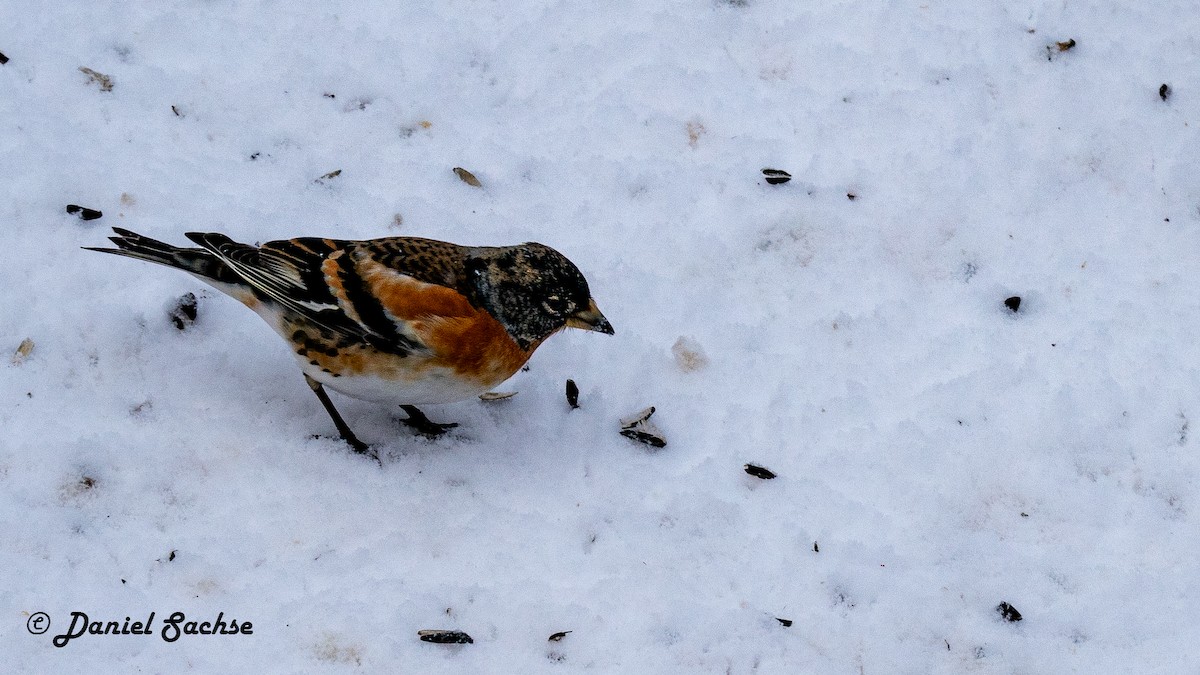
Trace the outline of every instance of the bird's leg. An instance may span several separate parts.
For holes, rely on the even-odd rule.
[[[373,457],[378,461],[378,457],[375,452],[371,450],[369,446],[358,439],[350,429],[338,412],[320,383],[305,374],[305,380],[321,402],[332,419],[340,435],[356,452]]]
[[[430,421],[424,413],[414,406],[410,405],[401,405],[400,407],[410,416],[401,422],[415,429],[421,434],[432,438],[437,437],[445,433],[450,429],[458,426],[458,423],[437,423]]]

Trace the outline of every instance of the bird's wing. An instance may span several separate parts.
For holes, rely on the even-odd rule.
[[[335,259],[340,272],[348,275],[351,267],[370,295],[389,318],[401,323],[427,325],[432,321],[475,318],[483,311],[473,306],[463,291],[465,248],[450,243],[411,237],[394,237],[358,242],[347,248],[345,257]]]
[[[261,296],[300,318],[348,341],[366,342],[379,349],[401,355],[426,349],[407,324],[388,315],[359,271],[356,263],[358,242],[307,237],[269,242],[257,247],[236,242],[219,233],[186,233],[187,237],[218,257]]]

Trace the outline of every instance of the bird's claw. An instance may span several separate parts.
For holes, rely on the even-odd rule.
[[[419,433],[430,438],[437,438],[458,426],[458,423],[439,423],[433,422],[421,411],[414,406],[406,405],[400,406],[409,416],[407,419],[401,420],[402,423],[414,429]]]

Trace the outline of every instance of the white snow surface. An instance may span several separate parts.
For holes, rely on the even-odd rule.
[[[203,1],[26,3],[0,0],[0,94],[0,251],[0,571],[0,646],[6,672],[99,672],[1176,673],[1200,671],[1200,355],[1194,333],[1200,323],[1200,15],[1194,1],[812,2],[773,1],[324,3]],[[552,338],[503,389],[520,393],[507,401],[428,406],[429,417],[462,426],[432,442],[397,424],[400,411],[333,395],[351,427],[382,454],[382,467],[348,451],[281,341],[248,309],[179,271],[80,250],[104,245],[112,225],[183,245],[183,232],[218,230],[247,243],[309,234],[353,239],[410,234],[481,246],[543,241],[581,267],[616,336],[571,331]],[[153,636],[88,635],[54,648],[74,610],[101,622],[156,614]],[[158,637],[166,616],[252,621],[253,635]],[[618,435],[618,419],[652,404],[669,444],[659,452]],[[167,310],[185,292],[201,293],[197,323],[178,331]],[[465,630],[475,643],[453,647],[418,641],[418,629]],[[40,610],[53,619],[48,634],[30,635],[26,619]],[[88,223],[63,210],[70,203],[104,211]],[[789,184],[766,185],[763,167],[791,172]],[[581,409],[567,407],[565,379],[579,382]],[[746,475],[746,462],[775,471],[774,481]],[[1025,617],[1009,623],[995,609],[1003,600]],[[451,168],[470,169],[483,187],[462,183]],[[111,77],[107,93],[80,66]],[[33,352],[8,361],[26,337]]]

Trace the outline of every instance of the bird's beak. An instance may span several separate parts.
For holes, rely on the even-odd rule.
[[[589,304],[587,308],[579,311],[566,320],[566,326],[585,330],[598,332],[610,335],[614,335],[614,329],[610,323],[599,310],[596,305],[594,299],[589,299]]]

